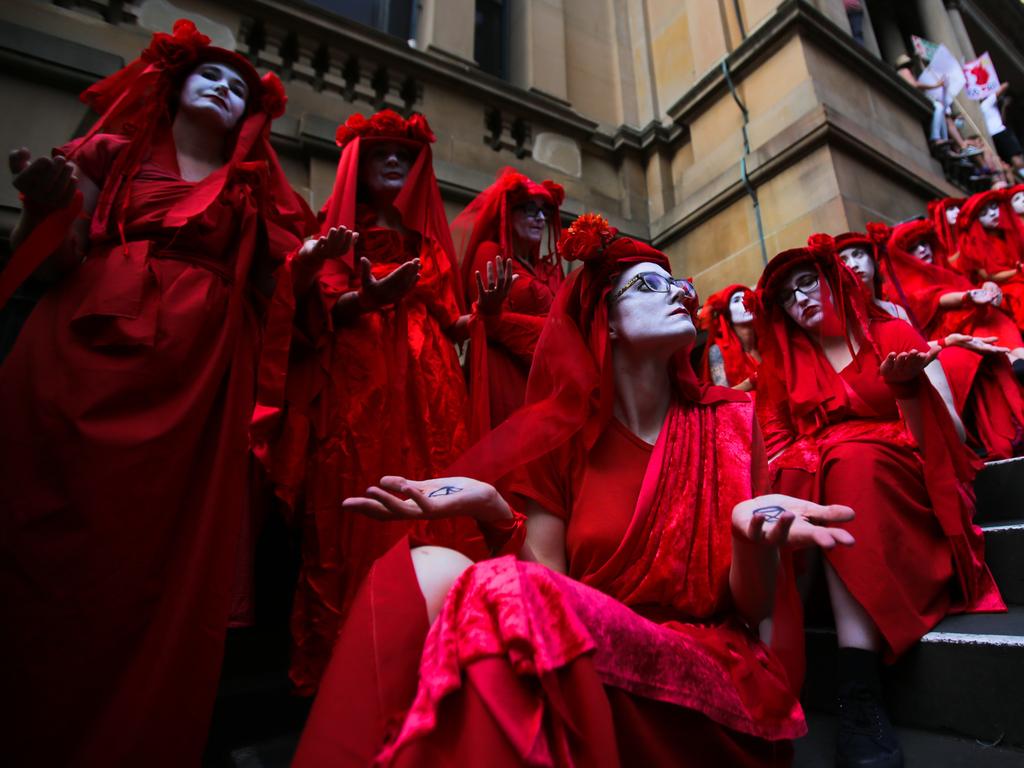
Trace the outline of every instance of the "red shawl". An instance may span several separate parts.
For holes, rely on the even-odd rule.
[[[927,205],[927,217],[931,222],[939,242],[950,260],[955,261],[958,254],[957,247],[957,237],[956,224],[949,224],[946,217],[947,211],[953,207],[962,208],[967,198],[944,198],[930,201]]]
[[[981,270],[989,275],[1018,266],[1024,256],[1024,235],[1011,217],[1016,217],[1009,205],[1004,191],[990,190],[973,196],[967,200],[958,217],[957,226],[960,257],[956,267],[975,281],[979,280]],[[996,229],[988,230],[983,227],[978,218],[983,209],[991,202],[1000,204],[1000,220]]]
[[[736,385],[755,376],[758,364],[754,358],[746,352],[732,324],[729,304],[733,295],[738,292],[743,292],[745,306],[752,306],[753,291],[745,285],[733,284],[708,297],[701,310],[701,316],[708,334],[703,358],[702,373],[703,382],[711,383],[709,356],[712,346],[717,346],[722,354],[727,379],[730,385]]]

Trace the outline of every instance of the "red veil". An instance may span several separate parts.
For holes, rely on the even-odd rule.
[[[753,308],[753,291],[745,285],[733,284],[709,296],[702,307],[700,315],[708,334],[702,364],[702,377],[704,381],[711,383],[709,354],[713,345],[717,346],[722,354],[726,375],[731,386],[755,377],[758,362],[744,350],[742,344],[733,327],[731,320],[729,304],[732,296],[737,292],[743,292],[745,306]]]
[[[946,213],[950,207],[962,208],[967,198],[943,198],[930,201],[927,205],[927,217],[931,222],[937,237],[949,259],[955,259],[957,252],[957,237],[956,224],[950,225],[946,218]]]
[[[990,274],[1019,265],[1024,257],[1024,232],[1009,216],[1017,218],[1009,204],[1004,190],[990,190],[971,196],[961,210],[957,221],[958,243],[960,254],[957,268],[974,279],[980,269]],[[991,202],[1000,204],[1001,212],[1000,221],[995,233],[985,229],[978,218],[982,210]]]

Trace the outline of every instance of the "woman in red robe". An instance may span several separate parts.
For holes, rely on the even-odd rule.
[[[960,255],[955,267],[977,284],[990,280],[999,286],[1003,294],[1003,307],[1013,318],[1019,330],[1024,331],[1024,241],[1024,233],[1011,218],[1012,212],[1003,191],[993,190],[974,195],[966,202],[959,215],[957,224]],[[1015,369],[1024,365],[1022,361]]]
[[[858,517],[842,526],[856,537],[857,547],[827,551],[825,569],[839,643],[839,754],[851,764],[901,765],[901,750],[882,707],[876,659],[895,660],[949,612],[1005,609],[984,561],[982,534],[974,525],[970,489],[976,464],[960,443],[941,400],[921,372],[935,355],[911,325],[869,307],[857,278],[838,260],[833,239],[815,234],[807,247],[783,252],[770,261],[758,284],[755,314],[763,359],[757,407],[770,461],[774,489],[829,504],[844,504],[856,510]]]
[[[249,510],[248,425],[253,403],[264,304],[286,255],[305,270],[324,249],[315,243],[298,248],[316,220],[288,184],[269,142],[270,121],[284,110],[284,89],[273,74],[261,78],[241,55],[211,46],[189,21],[178,21],[173,35],[157,34],[139,59],[82,94],[101,117],[88,135],[56,151],[56,160],[15,155],[27,211],[14,237],[19,247],[0,279],[0,294],[34,271],[60,277],[38,304],[0,372],[0,505],[3,509],[1,603],[6,622],[0,649],[8,665],[4,692],[15,704],[6,717],[6,761],[19,765],[199,765],[216,691],[226,629],[233,613]],[[48,172],[64,182],[48,211],[40,209],[39,182]]]
[[[471,307],[478,291],[476,274],[485,275],[490,262],[503,257],[509,260],[515,280],[504,303],[496,313],[479,315],[480,322],[471,324],[469,371],[469,392],[472,403],[473,431],[476,437],[500,423],[523,404],[527,378],[538,337],[553,298],[564,278],[563,266],[556,249],[560,230],[560,207],[564,199],[564,188],[551,181],[535,182],[512,168],[505,168],[494,183],[478,195],[453,222],[452,229],[461,262],[466,305]]]
[[[293,349],[283,427],[261,452],[280,498],[300,512],[302,560],[292,616],[293,653],[290,677],[301,695],[314,693],[335,642],[338,628],[371,564],[407,534],[483,557],[488,551],[475,525],[463,520],[381,523],[341,509],[342,502],[385,474],[437,475],[468,447],[466,385],[453,341],[465,339],[470,318],[462,313],[462,292],[450,234],[433,168],[430,146],[435,137],[421,114],[405,119],[387,109],[368,118],[354,114],[336,131],[341,152],[334,189],[324,211],[323,231],[340,226],[357,231],[356,247],[339,258],[326,261],[320,279],[321,303],[302,320],[309,339]],[[484,288],[482,303],[502,301],[501,291]]]
[[[435,547],[412,549],[402,542],[375,564],[341,633],[295,758],[295,766],[356,765],[761,766],[789,764],[791,739],[805,732],[803,716],[785,669],[753,629],[772,609],[780,545],[850,545],[853,539],[820,523],[852,517],[848,508],[824,508],[784,496],[757,497],[765,464],[750,401],[742,392],[698,385],[687,358],[696,334],[690,318],[697,305],[692,284],[670,277],[665,254],[618,234],[601,218],[590,213],[576,221],[562,241],[563,256],[584,261],[559,290],[537,349],[525,406],[461,459],[457,466],[491,478],[513,471],[508,492],[528,515],[525,544],[514,535],[523,520],[490,485],[463,476],[416,482],[390,476],[345,505],[384,519],[470,514],[487,527],[505,524],[507,555],[472,565],[459,554]]]
[[[956,225],[958,215],[967,198],[943,198],[930,201],[927,205],[927,219],[931,222],[939,242],[947,256],[950,263],[955,263],[959,255],[958,251]]]
[[[703,362],[702,380],[720,386],[729,386],[742,391],[753,391],[756,386],[756,371],[760,361],[760,355],[756,347],[756,336],[753,329],[753,316],[747,307],[747,302],[753,298],[753,292],[746,286],[735,284],[709,296],[702,307],[701,316],[707,330],[707,338]]]

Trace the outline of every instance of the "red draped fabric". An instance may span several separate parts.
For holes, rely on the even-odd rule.
[[[189,199],[197,185],[181,179],[168,133],[141,164],[122,209],[123,231],[94,232],[86,261],[41,299],[0,373],[0,406],[5,434],[0,462],[0,505],[5,509],[2,600],[9,623],[0,646],[13,665],[6,692],[17,700],[11,732],[15,755],[25,755],[25,764],[134,765],[198,765],[215,693],[238,556],[244,552],[249,531],[247,426],[252,407],[260,339],[259,307],[247,278],[256,260],[279,260],[300,241],[280,228],[267,243],[259,195],[267,178],[267,162],[233,164],[217,199],[182,226],[166,224],[167,211]],[[105,190],[124,182],[108,173],[131,143],[125,138],[100,133],[83,145],[68,147],[81,171]]]
[[[824,553],[846,586],[878,626],[884,641],[884,656],[892,661],[948,613],[1006,609],[984,561],[982,533],[971,521],[974,510],[970,486],[977,465],[959,443],[938,394],[923,379],[917,383],[926,443],[918,448],[904,426],[894,397],[877,372],[881,359],[890,352],[928,349],[920,335],[900,319],[870,316],[858,281],[836,258],[834,248],[817,238],[810,248],[783,252],[769,265],[759,285],[757,312],[764,365],[761,378],[771,384],[758,391],[757,408],[771,462],[774,489],[827,504],[849,504],[858,515],[852,522],[840,524],[855,536],[857,547]],[[799,265],[818,270],[824,294],[834,298],[833,324],[859,346],[851,363],[837,374],[814,341],[787,318],[775,299],[779,279]]]
[[[476,564],[457,581],[424,644],[407,642],[389,668],[405,670],[402,685],[389,672],[358,669],[349,643],[389,643],[363,627],[345,626],[300,746],[296,766],[327,765],[348,755],[383,765],[454,764],[464,756],[493,755],[498,765],[629,765],[637,761],[660,765],[788,765],[791,753],[787,740],[805,732],[802,714],[780,662],[733,613],[728,583],[732,505],[752,494],[764,470],[750,403],[714,399],[672,407],[656,447],[648,445],[613,420],[589,452],[577,440],[538,462],[515,481],[514,489],[566,520],[569,577],[507,557]],[[371,708],[378,725],[338,737],[334,723],[350,708],[366,711],[350,694],[357,676],[371,700],[390,702],[389,711]],[[383,614],[391,573],[402,579],[401,553],[395,550],[375,566],[361,599],[374,590],[382,597],[365,607]],[[418,658],[418,681],[410,686],[408,657]],[[490,715],[481,727],[478,710]],[[380,617],[367,623],[384,629]]]
[[[1004,294],[1003,309],[1012,316],[1018,328],[1024,331],[1024,254],[1024,228],[1019,227],[1004,191],[988,191],[970,197],[960,212],[957,224],[960,258],[957,263],[957,268],[977,283],[982,279],[982,274],[991,275],[1008,270],[1017,270],[1016,274],[999,284]],[[998,203],[1000,207],[1000,219],[997,227],[990,230],[983,227],[978,217],[984,208],[991,203]]]
[[[731,321],[729,302],[732,296],[739,291],[743,291],[745,304],[748,295],[752,297],[752,291],[746,286],[734,284],[708,297],[701,311],[708,334],[703,359],[702,380],[711,384],[709,356],[712,346],[717,346],[722,354],[727,380],[731,387],[750,379],[756,379],[757,361],[745,351]]]
[[[967,198],[943,198],[930,201],[927,205],[927,218],[930,222],[936,234],[938,240],[951,263],[955,263],[959,255],[958,251],[956,225],[949,223],[946,217],[947,211],[952,208],[962,208]]]

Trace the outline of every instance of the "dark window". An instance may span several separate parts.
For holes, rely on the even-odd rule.
[[[474,51],[474,58],[483,71],[502,78],[508,78],[507,58],[508,0],[476,0]]]
[[[414,0],[305,0],[305,2],[360,24],[377,29],[404,40],[412,38],[412,17]]]

